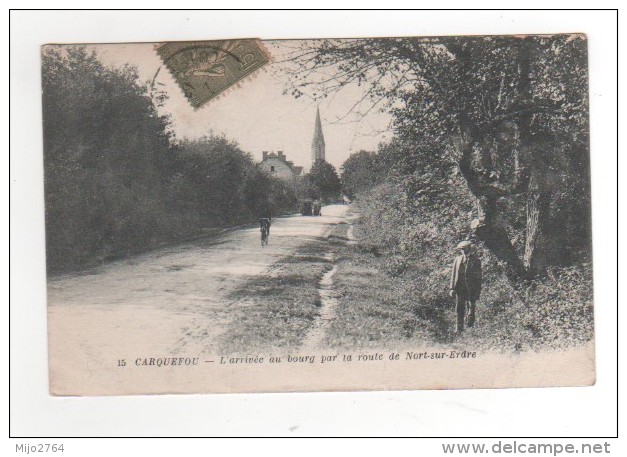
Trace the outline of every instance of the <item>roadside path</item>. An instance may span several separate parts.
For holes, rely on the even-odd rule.
[[[114,367],[118,359],[132,359],[141,356],[209,353],[213,348],[207,342],[216,341],[231,320],[226,296],[246,281],[257,276],[272,274],[272,265],[283,257],[291,255],[302,245],[329,233],[333,226],[345,220],[348,205],[331,205],[323,208],[321,217],[290,216],[274,219],[268,245],[261,248],[258,228],[236,230],[214,238],[199,240],[165,248],[111,263],[87,273],[51,278],[48,283],[49,354],[52,377],[62,384],[72,383],[72,377],[82,378]],[[199,318],[212,324],[202,326],[202,339],[195,334]]]

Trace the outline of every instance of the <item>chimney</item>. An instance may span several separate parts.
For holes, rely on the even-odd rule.
[[[266,159],[268,155],[268,151],[264,151],[262,152],[263,156],[263,160],[265,160]]]
[[[278,155],[279,158],[284,160],[285,158],[285,154],[284,156],[283,151],[277,151]]]

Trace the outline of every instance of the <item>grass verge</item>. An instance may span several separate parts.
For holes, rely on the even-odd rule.
[[[330,244],[325,241],[313,241],[299,248],[294,255],[283,258],[273,265],[267,275],[250,279],[241,287],[233,292],[229,298],[233,308],[231,324],[220,341],[222,352],[226,354],[237,354],[274,351],[278,352],[299,346],[319,313],[320,301],[317,286],[324,273],[332,268],[331,262],[322,255]]]
[[[325,343],[337,348],[374,347],[378,349],[428,346],[455,349],[487,350],[508,353],[532,350],[562,349],[588,343],[593,337],[592,272],[590,264],[552,270],[547,277],[533,282],[519,290],[514,290],[498,267],[492,262],[486,262],[483,294],[477,305],[477,321],[475,327],[458,336],[454,335],[455,319],[453,298],[447,296],[449,265],[443,265],[438,252],[425,256],[414,266],[410,261],[401,275],[389,270],[390,255],[383,246],[364,244],[342,246],[337,253],[338,270],[335,276],[335,285],[338,301],[335,319],[329,326]],[[360,239],[365,227],[357,222],[354,229]]]

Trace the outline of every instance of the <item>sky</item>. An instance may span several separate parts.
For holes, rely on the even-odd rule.
[[[131,65],[136,67],[142,81],[155,79],[157,86],[168,94],[168,100],[162,110],[172,116],[174,132],[180,138],[198,138],[210,132],[224,135],[235,141],[257,161],[261,161],[262,151],[283,151],[288,159],[308,170],[311,165],[311,144],[313,135],[316,106],[320,110],[326,145],[326,160],[338,169],[351,153],[361,150],[376,150],[378,144],[391,138],[389,114],[373,110],[364,116],[353,113],[345,116],[363,95],[363,87],[347,86],[334,96],[318,102],[308,97],[297,98],[282,94],[288,85],[288,79],[284,72],[284,64],[271,62],[216,98],[196,110],[191,106],[155,51],[156,45],[151,43],[94,45],[98,56],[104,64],[111,66]],[[278,62],[295,41],[265,41],[264,44],[269,51],[274,62]]]

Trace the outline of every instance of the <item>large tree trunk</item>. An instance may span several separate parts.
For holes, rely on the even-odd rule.
[[[547,235],[546,230],[549,214],[550,204],[550,195],[545,182],[544,171],[535,166],[530,179],[527,197],[527,217],[525,251],[523,258],[524,269],[531,275],[542,274],[548,264],[550,253],[549,247],[546,238]]]
[[[541,144],[540,138],[532,136],[532,123],[533,117],[531,112],[527,111],[518,118],[520,137],[520,149],[529,155],[530,167],[530,174],[527,188],[525,250],[523,256],[523,265],[528,276],[533,276],[542,273],[545,269],[550,255],[545,242],[545,235],[550,203],[549,192],[546,179],[548,167],[544,160],[544,154],[547,144]],[[530,104],[532,99],[530,75],[530,63],[535,49],[530,45],[525,45],[523,40],[519,61],[520,87],[521,101],[525,104]]]
[[[474,234],[497,258],[505,263],[507,277],[515,284],[526,276],[523,264],[510,240],[504,225],[500,219],[497,206],[498,194],[482,184],[472,165],[472,157],[473,141],[462,142],[462,153],[458,163],[459,169],[470,190],[477,199],[478,218],[472,221],[471,228]]]
[[[515,284],[544,269],[549,255],[544,242],[550,200],[546,177],[546,167],[532,132],[533,113],[529,108],[533,101],[531,86],[531,63],[535,53],[534,42],[521,39],[518,60],[518,85],[519,93],[516,105],[521,111],[516,120],[520,142],[514,153],[514,178],[512,183],[496,183],[487,181],[472,167],[473,146],[482,140],[483,133],[475,128],[463,109],[460,115],[460,127],[473,141],[462,142],[461,156],[458,162],[459,168],[471,191],[478,200],[479,217],[473,221],[471,226],[476,236],[497,258],[505,263],[507,276]],[[510,240],[505,226],[499,217],[497,206],[498,199],[520,192],[527,188],[527,220],[525,253],[521,259]],[[458,52],[457,56],[465,54]],[[464,59],[459,60],[466,63]]]
[[[513,283],[517,283],[526,276],[524,267],[510,240],[507,232],[503,224],[498,217],[496,205],[496,198],[483,196],[478,198],[478,207],[479,217],[471,222],[471,227],[475,235],[497,258],[505,263],[507,276]]]

